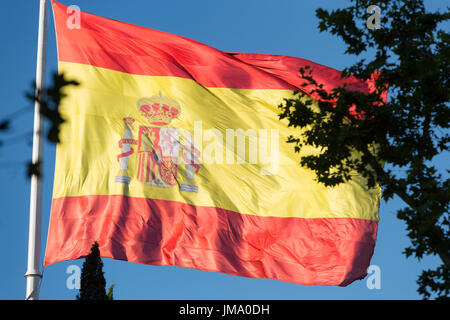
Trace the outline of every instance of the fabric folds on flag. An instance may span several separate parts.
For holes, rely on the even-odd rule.
[[[366,189],[364,178],[356,176],[349,182],[330,189],[317,183],[313,172],[299,165],[299,156],[319,151],[305,148],[299,155],[285,141],[290,134],[299,135],[279,119],[279,105],[304,83],[299,74],[299,67],[310,65],[317,80],[330,90],[342,84],[339,71],[303,59],[277,55],[225,52],[186,38],[81,12],[80,28],[69,28],[66,24],[69,14],[65,5],[52,1],[57,37],[59,71],[68,78],[79,81],[81,85],[67,90],[60,111],[64,119],[57,148],[52,206],[44,266],[86,256],[96,240],[102,256],[144,264],[185,267],[255,278],[268,278],[302,284],[347,285],[366,276],[376,241],[380,189]],[[374,83],[347,79],[357,91],[369,92]]]

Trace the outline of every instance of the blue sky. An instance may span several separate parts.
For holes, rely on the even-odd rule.
[[[355,57],[346,55],[343,42],[327,33],[319,33],[315,10],[320,7],[331,9],[338,4],[344,6],[348,1],[252,0],[229,0],[225,1],[189,0],[156,1],[140,0],[60,0],[65,5],[78,5],[82,10],[98,15],[188,37],[225,51],[238,52],[253,52],[296,56],[338,69],[348,66],[356,61]],[[434,267],[439,260],[430,256],[419,262],[413,258],[406,259],[402,252],[409,244],[404,223],[395,217],[395,211],[404,204],[395,198],[392,202],[381,204],[378,238],[371,264],[379,266],[381,273],[381,288],[369,290],[365,279],[355,282],[347,287],[305,286],[267,279],[254,279],[176,267],[160,267],[103,259],[107,285],[115,284],[115,299],[418,299],[416,280],[422,269]],[[33,123],[33,107],[23,94],[30,89],[35,76],[39,4],[38,0],[1,1],[0,8],[0,24],[2,37],[0,91],[1,95],[0,120],[15,113],[10,130],[6,133],[0,133],[0,140],[4,143],[0,150],[0,243],[2,254],[0,266],[0,299],[25,299],[27,254],[30,183],[26,175],[26,164],[31,158],[31,134]],[[66,288],[67,268],[72,265],[82,266],[83,259],[54,264],[44,269],[40,299],[74,299],[78,291]],[[46,143],[44,147],[43,208],[42,217],[42,261],[45,249],[52,191],[55,150],[55,145]],[[56,44],[52,14],[50,9],[48,41],[47,75],[57,70]],[[445,6],[441,0],[427,0],[427,4],[431,10]],[[437,164],[443,168],[446,158],[441,158]]]

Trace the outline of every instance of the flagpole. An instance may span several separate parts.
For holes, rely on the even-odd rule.
[[[33,140],[32,163],[39,166],[39,175],[32,174],[31,179],[30,207],[29,226],[28,259],[27,271],[25,275],[27,283],[26,292],[26,300],[35,300],[39,299],[39,283],[42,276],[40,269],[41,224],[41,200],[42,188],[41,169],[43,145],[43,119],[40,113],[40,105],[39,101],[35,101],[34,110],[34,121]],[[41,91],[45,88],[46,62],[48,6],[47,0],[40,0],[39,23],[37,55],[36,80],[36,92]]]

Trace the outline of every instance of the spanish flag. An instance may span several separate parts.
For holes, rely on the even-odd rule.
[[[345,286],[366,275],[376,240],[380,189],[367,189],[364,178],[356,176],[350,182],[334,187],[327,187],[315,181],[315,173],[299,165],[300,157],[320,150],[302,149],[299,155],[286,140],[290,134],[300,134],[279,119],[279,105],[304,83],[299,74],[300,67],[311,66],[317,81],[330,90],[343,84],[339,71],[302,59],[278,55],[224,52],[187,38],[81,12],[79,27],[67,25],[72,13],[66,6],[53,1],[57,40],[59,71],[82,85],[67,89],[60,111],[64,119],[57,148],[52,206],[44,265],[87,256],[94,241],[98,242],[102,257],[152,265],[184,267],[255,278],[269,278],[295,283]],[[358,90],[369,92],[374,83],[347,79]]]

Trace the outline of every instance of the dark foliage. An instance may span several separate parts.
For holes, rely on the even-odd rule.
[[[34,102],[35,101],[39,101],[41,114],[50,122],[50,127],[47,134],[47,140],[58,144],[59,141],[59,127],[64,121],[59,112],[58,108],[62,100],[67,95],[63,92],[65,87],[73,85],[78,86],[79,82],[72,80],[67,80],[63,74],[53,73],[53,84],[43,90],[37,90],[35,85],[33,85],[33,93],[27,93],[27,97]]]
[[[83,264],[81,276],[80,289],[79,293],[76,298],[78,300],[112,300],[113,295],[112,290],[112,285],[109,289],[108,295],[105,290],[106,282],[104,276],[103,267],[103,263],[100,256],[99,246],[96,241],[91,248],[91,252],[87,255]]]
[[[328,186],[333,186],[351,179],[356,174],[366,177],[368,189],[381,185],[383,199],[387,201],[395,195],[404,201],[405,207],[397,212],[397,217],[405,222],[411,245],[405,249],[405,254],[420,259],[426,255],[437,255],[443,262],[437,269],[424,271],[418,280],[418,292],[426,299],[432,297],[448,300],[450,293],[450,281],[449,276],[450,256],[449,221],[450,180],[444,176],[450,172],[440,172],[435,166],[434,158],[448,152],[449,139],[450,63],[450,34],[439,28],[442,23],[449,20],[450,12],[427,12],[422,0],[352,0],[352,6],[330,12],[321,8],[316,11],[320,31],[328,31],[341,38],[347,46],[346,53],[366,57],[342,72],[342,77],[353,76],[366,81],[379,72],[374,92],[366,95],[346,86],[327,92],[314,80],[314,70],[307,68],[300,70],[300,76],[307,80],[309,89],[297,92],[293,99],[287,99],[280,107],[282,111],[280,118],[288,120],[289,126],[299,129],[299,134],[288,138],[298,153],[305,146],[312,146],[320,150],[317,154],[301,157],[300,164],[316,172],[318,181]],[[366,25],[367,7],[374,4],[381,8],[381,29],[369,30]],[[321,96],[319,103],[313,102],[306,93]],[[389,99],[385,103],[381,96],[389,86]]]

